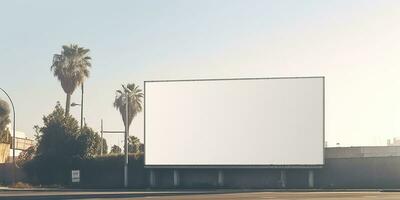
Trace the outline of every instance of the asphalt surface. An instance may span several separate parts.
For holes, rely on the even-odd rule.
[[[139,192],[119,191],[115,192],[111,191],[2,191],[0,194],[0,199],[14,200],[29,199],[35,199],[39,200],[44,199],[83,199],[87,200],[102,199],[110,199],[125,200],[129,199],[140,200],[191,200],[213,199],[218,200],[263,200],[267,199],[272,200],[337,200],[335,199],[344,200],[400,200],[400,192],[349,192],[241,192],[201,191],[165,192]]]

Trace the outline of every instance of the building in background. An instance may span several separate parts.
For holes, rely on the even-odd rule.
[[[387,146],[400,146],[400,138],[394,137],[396,138],[391,139],[393,140],[388,139],[387,142]]]
[[[32,146],[34,146],[36,142],[32,139],[27,137],[25,133],[20,131],[16,131],[15,136],[15,157],[18,157],[21,152],[27,149]],[[13,151],[14,147],[11,145],[5,144],[7,145],[3,145],[0,147],[2,152],[0,155],[0,163],[11,162],[12,162],[13,158]]]

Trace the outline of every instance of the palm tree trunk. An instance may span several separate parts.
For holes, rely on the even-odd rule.
[[[71,103],[70,104],[71,98],[71,94],[69,94],[67,93],[66,101],[65,114],[66,117],[69,116],[70,111],[70,107]]]

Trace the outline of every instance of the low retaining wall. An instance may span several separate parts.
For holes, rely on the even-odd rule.
[[[378,157],[356,158],[336,158],[326,159],[325,166],[321,169],[314,169],[314,188],[368,188],[372,189],[387,188],[400,188],[400,156],[394,157]],[[218,171],[222,170],[224,174],[224,188],[282,188],[280,169],[178,169],[179,173],[179,187],[184,188],[213,188],[218,187]],[[308,176],[309,169],[286,169],[286,188],[309,188]],[[155,175],[155,186],[158,188],[170,188],[174,187],[173,180],[173,169],[154,169]]]
[[[178,173],[174,175],[174,169],[153,169],[154,173],[150,173],[150,169],[144,168],[142,158],[135,160],[130,156],[129,171],[129,188],[148,188],[150,185],[150,174],[154,174],[153,179],[155,188],[215,188],[220,187],[218,183],[219,179],[218,171],[223,171],[223,188],[244,188],[259,189],[294,188],[309,188],[309,169],[284,169],[285,183],[282,183],[282,169],[176,169]],[[400,188],[400,156],[395,156],[391,157],[374,157],[352,158],[329,158],[325,160],[325,164],[323,168],[313,170],[314,184],[314,188],[352,188],[359,189]],[[123,187],[123,156],[118,156],[115,158],[103,159],[96,159],[83,162],[76,168],[81,168],[81,183],[77,185],[72,185],[73,187],[84,188],[119,188]],[[5,167],[0,165],[0,183],[10,179],[12,172],[11,164]],[[70,176],[70,170],[66,169],[65,175],[69,180]],[[179,177],[178,186],[173,180]],[[45,170],[46,173],[50,171]]]
[[[13,164],[11,163],[1,163],[0,166],[0,184],[8,185],[12,183],[13,181]],[[16,167],[16,182],[21,181],[26,182],[24,181],[28,181],[25,173],[20,167]]]

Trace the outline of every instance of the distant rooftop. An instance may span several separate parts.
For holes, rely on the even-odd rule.
[[[361,146],[359,147],[330,147],[325,149],[325,158],[358,158],[377,157],[385,157],[400,156],[400,146]]]

